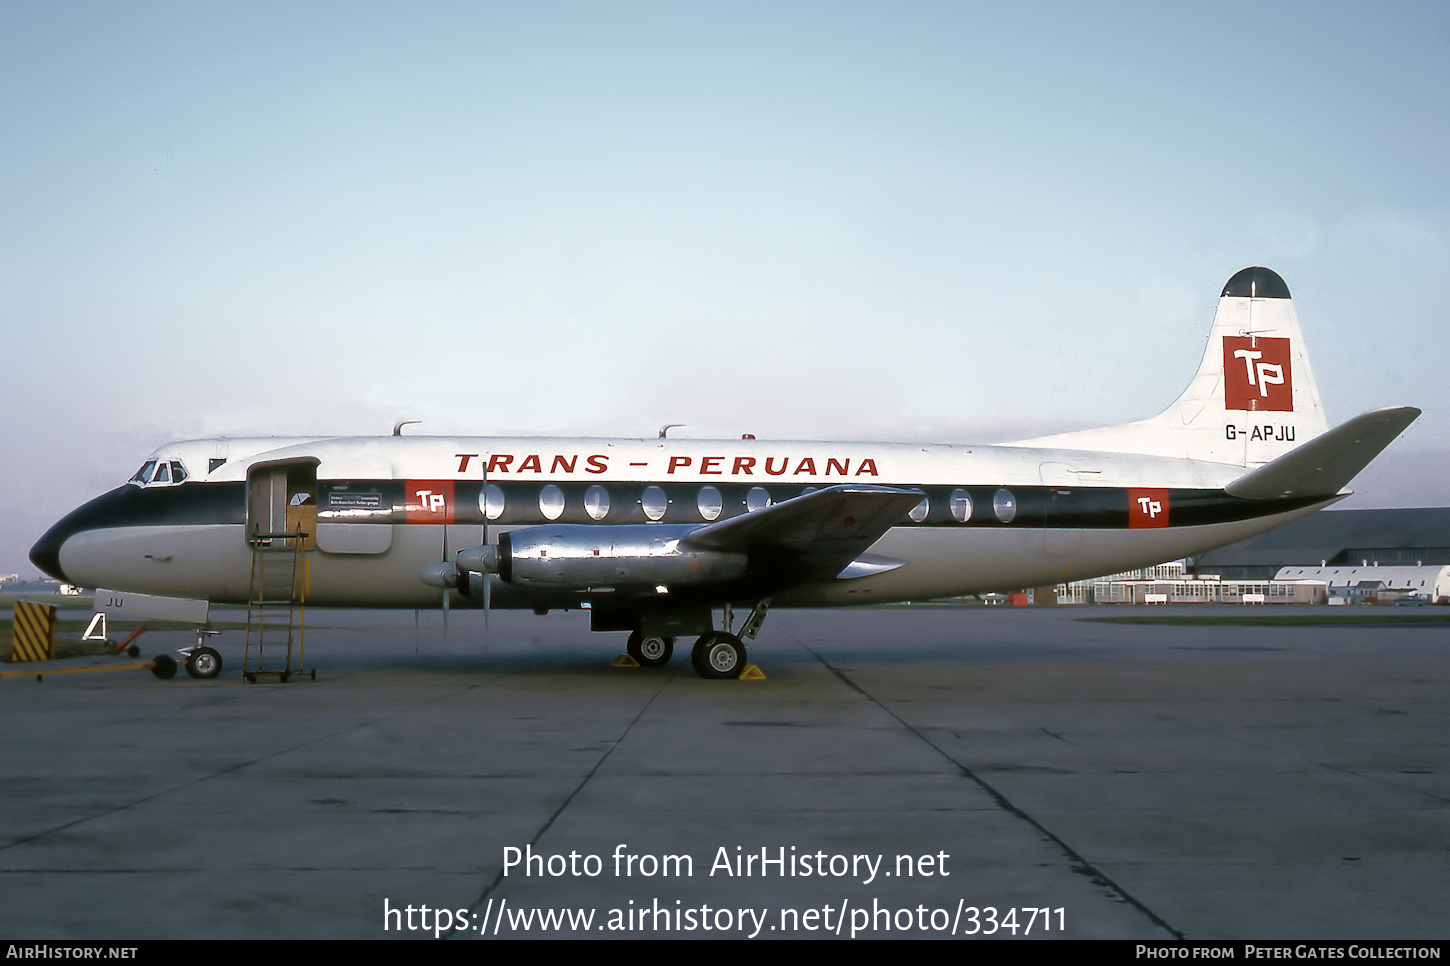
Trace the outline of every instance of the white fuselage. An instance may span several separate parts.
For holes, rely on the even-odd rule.
[[[139,593],[227,602],[246,602],[253,559],[248,535],[270,511],[269,528],[315,527],[315,546],[307,549],[307,602],[319,605],[420,607],[437,605],[439,591],[417,579],[420,568],[516,528],[562,523],[594,525],[706,524],[838,483],[870,483],[922,491],[927,502],[870,546],[860,573],[793,586],[776,597],[776,606],[813,606],[937,598],[1055,584],[1174,559],[1263,532],[1334,501],[1238,501],[1222,492],[1244,467],[1168,457],[1021,447],[745,440],[423,437],[220,439],[177,443],[158,449],[151,459],[183,465],[185,482],[126,486],[74,512],[53,531],[58,565],[70,582]],[[571,607],[600,599],[588,588],[528,594],[492,577],[494,607]],[[260,496],[258,480],[271,473],[280,481]]]

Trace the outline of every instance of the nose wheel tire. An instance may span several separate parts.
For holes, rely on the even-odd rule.
[[[693,647],[691,657],[694,668],[701,677],[712,679],[727,679],[738,678],[744,669],[746,662],[746,651],[743,642],[736,636],[717,632],[703,635]]]
[[[169,656],[165,655],[159,655],[153,660],[151,670],[156,677],[164,680],[174,677],[177,669],[177,662]]]
[[[194,649],[186,661],[186,669],[189,675],[195,678],[203,679],[216,678],[222,671],[222,660],[220,654],[212,648],[203,646]]]
[[[657,667],[668,663],[673,654],[674,638],[655,635],[645,635],[636,630],[630,636],[627,643],[627,654],[643,667]]]

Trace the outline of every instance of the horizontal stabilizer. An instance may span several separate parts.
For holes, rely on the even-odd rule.
[[[1235,480],[1225,488],[1230,495],[1247,499],[1273,499],[1294,497],[1335,495],[1420,415],[1421,410],[1413,407],[1396,407],[1374,411],[1358,416]]]

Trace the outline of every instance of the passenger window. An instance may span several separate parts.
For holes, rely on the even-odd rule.
[[[756,486],[751,488],[748,493],[746,499],[747,512],[753,512],[770,506],[773,502],[768,493],[763,487]]]
[[[664,515],[668,506],[668,500],[664,492],[660,487],[652,485],[644,490],[640,502],[646,517],[652,521],[659,521]]]
[[[505,503],[504,494],[501,488],[494,484],[488,484],[480,495],[480,508],[484,513],[487,520],[492,521],[499,519],[504,511]]]
[[[539,498],[539,508],[544,517],[550,520],[557,520],[562,514],[565,508],[565,500],[563,492],[557,485],[548,484],[541,490]]]
[[[603,520],[608,513],[610,505],[609,495],[605,488],[597,484],[589,487],[584,496],[584,504],[587,514],[595,521]]]
[[[959,523],[965,523],[970,520],[973,508],[971,497],[964,489],[954,489],[950,497],[949,506],[953,518]]]
[[[1017,513],[1017,507],[1014,496],[1009,490],[1003,488],[997,490],[993,498],[993,512],[1000,523],[1009,524],[1014,520]]]
[[[698,496],[697,505],[701,517],[707,521],[714,521],[719,517],[723,509],[723,502],[720,492],[715,487],[707,485],[701,489]]]
[[[923,497],[919,503],[909,511],[908,516],[913,522],[920,523],[925,519],[929,511],[929,501],[927,497]]]

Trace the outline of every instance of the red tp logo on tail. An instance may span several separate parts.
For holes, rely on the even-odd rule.
[[[1225,407],[1229,410],[1293,412],[1293,400],[1290,358],[1291,339],[1243,336],[1223,338]]]

